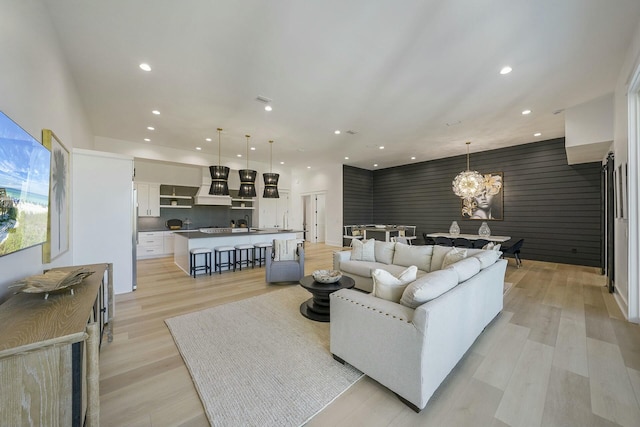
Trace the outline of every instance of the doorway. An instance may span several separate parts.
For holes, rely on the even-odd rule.
[[[305,231],[305,240],[314,243],[324,243],[326,239],[326,195],[323,191],[322,193],[315,193],[304,195],[302,196],[303,214],[303,228]]]

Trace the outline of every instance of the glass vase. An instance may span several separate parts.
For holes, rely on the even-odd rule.
[[[458,236],[460,233],[460,228],[456,221],[453,221],[449,229],[449,233],[453,236]]]
[[[487,223],[483,221],[478,231],[479,236],[485,237],[489,237],[490,235],[490,229]]]

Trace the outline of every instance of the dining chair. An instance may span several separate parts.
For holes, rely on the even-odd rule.
[[[524,239],[521,239],[517,241],[512,245],[506,248],[502,248],[502,251],[503,255],[510,254],[514,255],[515,261],[516,259],[516,264],[517,268],[521,268],[522,262],[520,256],[521,249],[522,245],[523,247]]]
[[[458,247],[471,248],[472,244],[471,240],[464,238],[462,238],[458,237],[453,240],[453,246]]]
[[[481,249],[482,248],[489,243],[490,243],[490,241],[485,239],[477,239],[472,241],[472,247],[475,248]]]
[[[426,232],[423,232],[422,235],[426,246],[427,245],[434,245],[436,244],[435,240],[431,237],[428,236]]]
[[[451,238],[445,237],[436,237],[435,240],[436,245],[443,246],[453,246],[453,241]]]
[[[417,238],[416,233],[416,227],[418,226],[412,225],[408,225],[410,226],[405,226],[404,237],[405,237],[410,241],[411,241]]]

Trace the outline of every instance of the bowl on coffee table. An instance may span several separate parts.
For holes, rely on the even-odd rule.
[[[342,272],[335,270],[317,270],[312,273],[313,278],[316,282],[321,283],[327,284],[334,283],[338,281],[342,278]]]

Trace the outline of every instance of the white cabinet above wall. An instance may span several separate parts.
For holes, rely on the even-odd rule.
[[[138,182],[134,184],[137,191],[138,213],[138,217],[160,217],[160,184],[148,183],[142,183]]]

